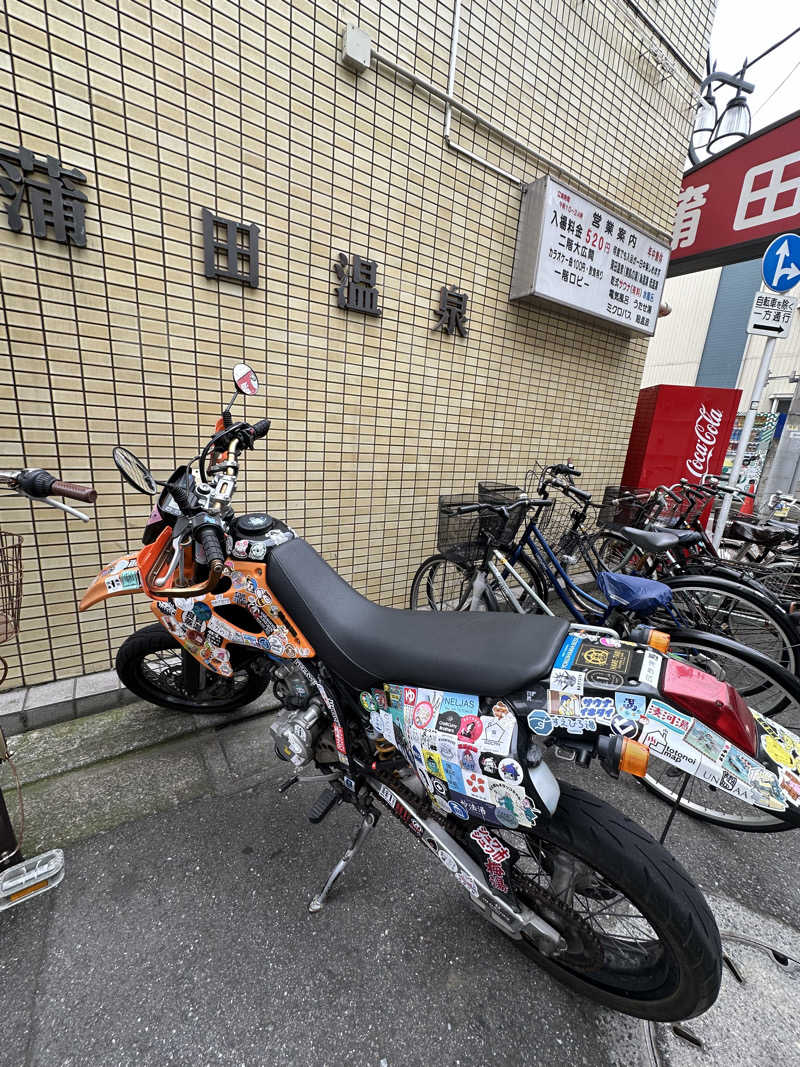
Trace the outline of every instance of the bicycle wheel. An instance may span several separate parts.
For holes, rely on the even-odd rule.
[[[591,538],[591,548],[597,555],[604,569],[612,571],[619,571],[622,567],[623,561],[634,546],[622,535],[613,531],[601,530]],[[640,551],[636,550],[624,566],[625,573],[636,574],[643,570],[646,564],[646,558]]]
[[[508,568],[496,564],[500,573],[510,592],[522,608],[522,613],[542,613],[542,607],[525,589],[520,582],[520,577],[544,604],[547,604],[549,592],[547,581],[540,568],[525,556],[521,556],[512,566],[516,575]],[[517,611],[514,603],[498,581],[493,575],[488,575],[488,582],[497,605],[497,611]]]
[[[795,676],[780,668],[755,651],[711,634],[677,630],[671,636],[670,654],[732,685],[741,695],[750,709],[777,720],[789,730],[800,733],[800,683]],[[693,777],[689,777],[679,804],[680,809],[694,817],[718,825],[748,832],[775,832],[796,828],[793,824],[763,810],[751,807],[728,793]],[[643,781],[646,787],[669,802],[674,803],[684,783],[685,774],[678,769],[654,759]]]
[[[659,579],[672,590],[674,610],[681,620],[681,627],[708,632],[730,639],[761,653],[793,674],[797,674],[800,663],[800,637],[789,615],[775,602],[753,588],[730,580],[709,575],[676,575]],[[659,612],[654,622],[669,630],[675,629],[675,621],[664,612]]]
[[[425,560],[418,569],[412,581],[410,596],[410,609],[415,610],[440,611],[466,611],[471,609],[472,592],[474,569],[454,562],[441,554],[436,554]],[[481,598],[477,611],[497,610],[497,604],[488,587]]]

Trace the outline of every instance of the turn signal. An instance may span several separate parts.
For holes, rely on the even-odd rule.
[[[670,643],[670,638],[668,633],[652,629],[647,642],[649,646],[664,654],[669,653]]]
[[[629,738],[623,738],[622,752],[619,764],[620,770],[638,777],[644,777],[647,771],[650,751],[647,746]]]

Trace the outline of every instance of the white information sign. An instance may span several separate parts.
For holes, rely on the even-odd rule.
[[[760,291],[755,294],[746,333],[751,334],[782,339],[789,335],[791,328],[793,315],[797,305],[797,298]]]
[[[654,333],[669,260],[669,248],[562,183],[548,176],[527,186],[522,203],[510,297],[511,301],[544,299],[620,326],[628,330],[650,335]]]

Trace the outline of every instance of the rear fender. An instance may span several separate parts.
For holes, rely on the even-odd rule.
[[[800,736],[749,709],[739,694],[730,686],[697,669],[643,646],[580,633],[568,635],[547,687],[541,686],[540,706],[528,713],[528,724],[534,735],[563,739],[568,748],[570,736],[591,742],[598,731],[606,729],[647,746],[651,756],[734,796],[745,803],[780,815],[790,821],[800,821]],[[572,694],[552,690],[570,685]]]

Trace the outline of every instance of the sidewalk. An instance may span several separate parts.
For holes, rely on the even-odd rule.
[[[0,916],[5,1021],[0,1067],[110,1067],[310,1065],[537,1065],[762,1064],[796,1061],[799,1036],[794,971],[763,951],[730,941],[726,945],[747,979],[741,987],[728,975],[719,1007],[688,1026],[708,1043],[703,1053],[660,1026],[653,1029],[577,998],[530,965],[499,932],[478,918],[447,875],[396,822],[385,819],[319,915],[309,916],[306,905],[343,850],[356,820],[349,809],[339,808],[318,828],[304,818],[316,794],[296,786],[284,798],[275,791],[287,768],[273,757],[267,717],[254,710],[238,722],[179,715],[135,704],[15,739],[16,756],[28,779],[29,847],[66,846],[66,877],[58,889]],[[800,960],[795,834],[737,836],[678,817],[668,844],[712,896],[721,927],[764,940]],[[578,774],[579,780],[656,831],[665,809],[635,784]]]

